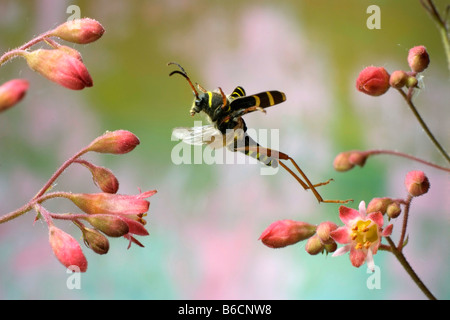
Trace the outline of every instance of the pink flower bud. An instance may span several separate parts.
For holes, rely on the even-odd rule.
[[[94,183],[104,192],[109,193],[115,193],[118,191],[119,185],[118,179],[115,176],[109,169],[103,167],[97,166],[87,161],[81,160],[76,161],[80,163],[89,169],[92,175]]]
[[[352,151],[350,154],[348,159],[351,164],[361,166],[359,167],[363,167],[365,163],[368,156],[367,153],[363,152],[356,151]]]
[[[416,197],[424,194],[428,192],[430,185],[428,178],[426,176],[423,171],[411,171],[407,173],[405,180],[405,185],[408,192],[411,196]]]
[[[27,80],[21,79],[14,79],[4,83],[0,87],[0,112],[4,111],[4,110],[8,109],[16,104],[24,97],[27,90],[28,90],[29,84]]]
[[[330,244],[334,242],[334,240],[330,238],[330,233],[339,227],[335,223],[328,221],[327,221],[319,224],[317,228],[317,235],[323,244]]]
[[[157,190],[149,191],[136,195],[124,195],[104,193],[86,194],[69,194],[65,196],[77,205],[80,209],[89,214],[115,214],[132,215],[141,214],[147,212],[150,204],[145,198],[152,196]]]
[[[369,66],[362,70],[358,77],[356,81],[356,87],[359,91],[372,96],[378,96],[383,94],[390,88],[389,81],[390,76],[387,71],[383,67],[379,67]]]
[[[73,48],[66,46],[62,45],[58,45],[57,48],[57,49],[65,52],[71,56],[77,59],[81,62],[83,62],[81,54],[79,51]]]
[[[98,40],[103,34],[105,30],[99,22],[93,19],[87,18],[77,19],[66,22],[60,25],[51,32],[51,36],[55,36],[67,41],[80,44],[84,44],[92,42]]]
[[[427,51],[425,47],[423,46],[417,46],[415,47],[414,47],[409,50],[408,59],[408,63],[410,67],[413,72],[421,72],[425,70],[428,66],[430,62],[430,59]]]
[[[393,219],[398,217],[401,213],[401,208],[399,203],[397,202],[393,202],[392,204],[388,205],[386,212],[389,218]]]
[[[401,70],[396,70],[390,75],[389,84],[393,87],[399,89],[405,86],[407,82],[409,75],[408,77],[407,73]]]
[[[393,201],[392,199],[387,197],[382,197],[384,198],[373,198],[369,203],[367,206],[366,212],[368,213],[377,212],[381,212],[382,214],[386,214],[387,208]]]
[[[324,249],[325,249],[327,253],[331,253],[335,251],[336,251],[337,247],[337,243],[333,240],[331,243],[327,244],[324,245]]]
[[[132,133],[128,131],[124,130],[118,130],[111,132],[107,132],[103,135],[97,138],[87,147],[87,151],[92,151],[102,153],[120,154],[124,154],[129,152],[133,150],[136,146],[140,144],[139,138]]]
[[[343,172],[347,171],[353,168],[354,166],[354,164],[350,163],[349,158],[351,152],[341,152],[343,153],[339,153],[335,158],[333,162],[333,166],[336,171]]]
[[[279,248],[294,244],[300,241],[307,239],[313,235],[316,230],[316,226],[303,222],[296,221],[290,220],[281,220],[273,223],[263,232],[259,239],[267,246],[273,248]]]
[[[57,258],[62,264],[68,268],[71,266],[77,266],[80,272],[85,272],[87,269],[87,261],[82,251],[80,246],[76,240],[70,235],[58,228],[53,225],[49,226],[49,238],[50,244],[54,253]]]
[[[85,227],[82,228],[83,238],[84,242],[86,246],[98,254],[106,254],[109,250],[109,242],[107,238],[97,230]]]
[[[418,83],[418,81],[416,77],[414,76],[408,76],[406,83],[406,86],[409,88],[413,87],[417,87]]]
[[[364,165],[368,155],[367,153],[355,150],[351,151],[349,151],[343,152],[337,155],[334,160],[333,162],[333,166],[336,171],[343,172],[347,171],[351,169],[356,165],[361,166],[361,167]]]
[[[47,49],[39,49],[31,52],[27,52],[24,56],[30,68],[39,73],[48,79],[69,89],[76,90],[80,90],[86,87],[91,87],[93,83],[92,79],[85,65],[77,58],[63,50],[59,49],[45,50]]]
[[[325,248],[325,246],[321,241],[318,235],[317,234],[309,238],[305,246],[305,250],[311,255],[316,255],[319,253],[323,252],[323,251]]]
[[[96,214],[85,217],[85,220],[89,222],[93,227],[104,233],[108,236],[113,237],[119,237],[124,235],[129,232],[129,228],[127,223],[122,219],[118,216],[114,215],[100,214]]]

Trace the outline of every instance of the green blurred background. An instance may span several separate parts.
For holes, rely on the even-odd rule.
[[[0,299],[423,299],[423,295],[391,254],[381,251],[374,258],[381,271],[380,289],[368,289],[366,265],[358,269],[351,266],[348,256],[310,256],[305,252],[303,243],[277,250],[267,248],[256,240],[269,224],[279,219],[294,219],[316,224],[328,220],[339,223],[337,204],[320,204],[285,171],[269,176],[260,175],[260,165],[174,165],[171,159],[171,150],[178,142],[170,141],[173,127],[193,125],[194,118],[188,116],[193,94],[182,77],[169,77],[168,61],[180,62],[194,81],[211,90],[220,86],[227,94],[240,84],[250,93],[271,90],[285,91],[287,102],[267,110],[267,114],[254,113],[245,117],[248,127],[258,129],[279,129],[280,150],[294,157],[313,182],[336,180],[319,191],[327,199],[356,199],[352,206],[356,209],[360,200],[368,202],[374,197],[405,197],[404,178],[409,170],[424,170],[431,181],[430,193],[413,201],[408,231],[409,241],[405,254],[429,288],[439,298],[450,299],[449,252],[449,176],[435,169],[391,156],[380,156],[369,160],[365,167],[342,173],[335,172],[331,165],[338,152],[354,149],[389,149],[405,152],[445,166],[445,161],[432,145],[398,94],[392,90],[377,99],[355,91],[355,80],[361,69],[369,65],[384,66],[389,72],[407,68],[407,52],[413,45],[425,45],[431,57],[430,67],[424,72],[424,88],[415,99],[420,112],[444,147],[450,149],[448,110],[450,98],[449,74],[437,28],[417,0],[229,1],[185,0],[155,1],[26,1],[0,0],[0,52],[19,46],[33,37],[62,23],[71,16],[70,5],[79,6],[82,17],[95,18],[107,30],[100,40],[85,46],[68,44],[80,51],[94,81],[94,87],[75,92],[52,83],[29,70],[24,60],[18,59],[1,67],[0,83],[19,76],[30,80],[30,88],[23,103],[0,115],[0,213],[4,214],[21,206],[33,196],[62,162],[107,130],[126,129],[136,134],[141,140],[140,146],[127,155],[87,155],[86,159],[111,169],[120,181],[120,194],[135,194],[142,190],[157,189],[147,218],[150,237],[139,238],[146,248],[131,247],[128,251],[125,239],[111,239],[109,253],[100,257],[82,245],[89,262],[88,272],[81,275],[81,289],[68,290],[66,283],[69,275],[55,258],[48,243],[47,227],[40,221],[33,224],[34,212],[0,226]],[[87,171],[74,166],[69,168],[58,181],[55,190],[78,192],[97,192]],[[381,30],[367,29],[367,6],[377,4],[381,10]],[[73,209],[64,201],[49,201],[45,207],[55,213]],[[67,223],[57,224],[80,240],[80,232]],[[394,221],[394,239],[398,239],[401,221]],[[441,10],[450,1],[436,1]]]

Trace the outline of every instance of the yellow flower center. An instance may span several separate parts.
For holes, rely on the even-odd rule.
[[[377,224],[370,220],[358,220],[354,225],[351,230],[352,230],[350,236],[355,245],[355,249],[364,249],[362,248],[368,249],[371,245],[379,240],[379,233]]]

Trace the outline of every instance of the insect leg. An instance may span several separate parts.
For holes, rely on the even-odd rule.
[[[220,108],[224,109],[227,105],[227,98],[222,89],[220,87],[218,88],[222,97],[223,100],[222,107]]]
[[[261,112],[266,113],[266,110],[258,106],[254,106],[244,109],[237,110],[225,117],[221,120],[220,124],[226,122],[230,121],[232,119],[236,119],[250,112],[252,112],[258,110],[263,111]]]
[[[202,91],[204,93],[208,92],[207,91],[205,88],[198,83],[196,83],[196,85],[200,91]]]
[[[299,183],[305,190],[310,189],[320,204],[322,202],[327,203],[347,203],[354,200],[350,199],[346,200],[333,200],[323,199],[322,197],[316,189],[316,187],[326,185],[334,179],[330,179],[327,181],[316,184],[312,184],[306,175],[300,168],[294,160],[288,155],[282,152],[259,146],[255,141],[256,145],[247,145],[243,148],[236,148],[235,151],[241,151],[248,155],[252,156],[251,152],[256,152],[257,159],[261,161],[262,155],[264,155],[273,160],[270,163],[276,159],[279,164],[296,179]],[[294,166],[302,178],[301,178],[285,164],[280,160],[287,160],[291,161]]]
[[[343,200],[324,200],[321,196],[316,189],[316,187],[326,185],[334,179],[328,179],[330,180],[320,183],[316,184],[312,184],[306,175],[292,158],[286,154],[279,152],[280,156],[279,160],[280,165],[284,168],[301,184],[304,189],[311,189],[316,198],[319,202],[330,203],[347,203],[354,200],[353,199]],[[305,187],[304,182],[290,169],[283,163],[282,164],[281,159],[286,160],[290,160],[296,169],[300,174],[306,182],[307,186]]]

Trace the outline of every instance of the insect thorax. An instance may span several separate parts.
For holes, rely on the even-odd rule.
[[[198,99],[195,99],[193,103],[190,111],[192,115],[196,113],[200,113],[202,110],[207,115],[210,121],[216,125],[226,116],[227,116],[230,110],[229,103],[228,99],[225,107],[223,107],[223,98],[220,93],[208,91],[204,93],[199,94]]]

